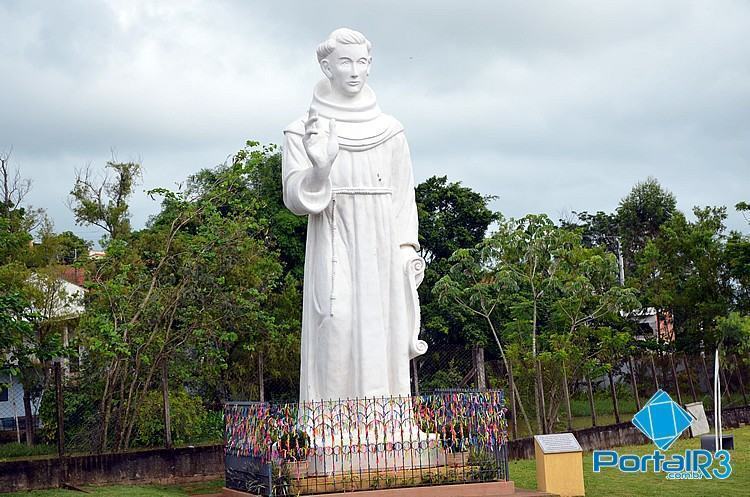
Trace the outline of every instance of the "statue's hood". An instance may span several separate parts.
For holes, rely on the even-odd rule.
[[[330,81],[323,79],[315,86],[310,109],[316,111],[320,117],[318,127],[321,132],[327,133],[330,119],[336,119],[336,128],[339,139],[339,144],[342,149],[354,151],[360,151],[372,148],[384,142],[399,133],[403,131],[403,127],[397,120],[381,111],[378,105],[374,91],[366,84],[355,103],[348,105],[343,105],[332,102],[329,97],[331,93]],[[304,124],[307,119],[306,114],[288,126],[284,131],[304,135]]]

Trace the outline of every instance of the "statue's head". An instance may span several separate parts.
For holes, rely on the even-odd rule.
[[[359,94],[364,87],[369,73],[371,62],[371,44],[362,33],[346,28],[339,28],[331,33],[328,38],[317,47],[317,57],[322,71],[330,81],[332,92],[341,97],[353,97]]]

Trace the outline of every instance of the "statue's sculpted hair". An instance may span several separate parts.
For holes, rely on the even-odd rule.
[[[365,44],[369,55],[371,51],[371,42],[360,32],[347,28],[338,28],[329,35],[328,39],[321,43],[317,48],[317,56],[318,62],[320,62],[334,51],[337,43],[344,44]]]

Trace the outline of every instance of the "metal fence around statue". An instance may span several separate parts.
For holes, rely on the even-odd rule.
[[[482,391],[456,391],[417,396],[356,399],[288,404],[249,402],[234,402],[225,404],[226,448],[226,487],[259,495],[292,495],[472,482],[508,480],[506,411],[503,391]]]

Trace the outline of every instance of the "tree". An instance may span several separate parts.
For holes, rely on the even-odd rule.
[[[597,247],[601,247],[609,252],[617,254],[618,249],[619,226],[616,214],[609,214],[599,210],[595,214],[591,214],[586,211],[572,213],[576,220],[560,220],[562,228],[574,230],[581,230],[582,240],[583,245],[590,248]]]
[[[434,261],[447,260],[457,249],[471,247],[483,239],[489,225],[500,217],[488,208],[488,203],[498,198],[494,196],[482,195],[467,187],[462,186],[460,182],[449,183],[446,176],[441,177],[433,176],[418,185],[415,192],[419,213],[419,222],[420,254],[428,264]]]
[[[560,291],[552,307],[550,342],[553,361],[559,363],[562,371],[564,395],[570,429],[571,425],[571,410],[568,390],[569,378],[575,378],[581,371],[589,377],[599,364],[610,371],[629,348],[631,337],[619,312],[624,309],[634,309],[640,306],[634,289],[620,286],[618,277],[619,267],[614,255],[605,251],[604,247],[588,248],[574,243],[570,250],[564,253],[560,274]],[[554,404],[549,410],[548,425],[552,425],[554,413],[558,410],[555,402],[558,396],[550,394],[550,402]]]
[[[55,297],[64,298],[51,284],[54,280],[49,270],[38,268],[33,273],[29,268],[35,266],[38,252],[32,243],[31,231],[43,216],[43,211],[30,209],[22,204],[31,187],[31,181],[21,177],[20,171],[10,168],[9,153],[0,155],[0,259],[0,327],[3,337],[0,341],[0,369],[5,369],[18,378],[24,389],[24,412],[27,444],[32,445],[34,436],[34,427],[31,401],[43,387],[46,379],[46,366],[51,358],[61,353],[60,334],[46,310],[45,304]]]
[[[121,239],[129,234],[131,229],[129,219],[130,218],[128,201],[133,192],[134,186],[141,177],[141,165],[133,162],[122,163],[113,161],[108,161],[103,177],[98,177],[89,166],[77,171],[74,186],[70,193],[69,204],[79,225],[93,225],[101,228],[106,232],[104,241],[105,245],[113,240]]]
[[[109,242],[105,257],[97,261],[86,312],[81,320],[80,335],[88,356],[87,373],[101,382],[94,391],[99,401],[98,445],[100,449],[111,447],[120,450],[130,447],[137,438],[139,409],[151,390],[161,380],[186,384],[215,396],[217,392],[226,393],[224,378],[227,371],[227,359],[237,347],[254,347],[255,330],[273,328],[273,317],[267,309],[270,296],[278,287],[281,270],[277,255],[264,243],[267,224],[260,199],[243,195],[255,163],[236,156],[232,162],[203,175],[200,181],[193,178],[181,193],[158,188],[149,194],[163,197],[163,209],[145,229],[129,234],[127,241],[115,237]]]
[[[656,237],[660,231],[660,227],[676,213],[676,200],[674,195],[662,187],[655,178],[649,177],[644,181],[636,183],[628,195],[621,200],[617,209],[616,214],[623,247],[625,265],[628,275],[635,268],[637,254],[644,249],[648,241]]]
[[[23,259],[28,252],[32,238],[31,232],[37,224],[38,219],[42,212],[24,207],[23,202],[31,188],[31,180],[22,178],[20,170],[11,166],[10,161],[10,152],[0,154],[0,264],[5,264]]]
[[[513,368],[513,356],[522,367],[526,355],[530,359],[538,430],[547,431],[551,429],[563,394],[567,394],[569,372],[573,378],[591,361],[608,362],[604,354],[605,346],[610,354],[618,343],[627,342],[628,335],[617,330],[620,309],[636,305],[635,291],[619,286],[616,258],[602,248],[583,247],[581,231],[556,227],[545,215],[528,215],[521,219],[500,220],[498,230],[475,248],[457,250],[450,259],[451,268],[434,289],[443,298],[453,302],[466,312],[483,318],[510,372]],[[542,362],[546,365],[549,375],[542,375]],[[518,390],[511,374],[511,390]],[[519,403],[523,414],[523,404],[519,396]]]
[[[226,205],[218,207],[222,215],[230,217],[241,214],[237,209],[248,209],[250,205],[261,221],[251,235],[264,243],[270,257],[277,257],[283,265],[283,274],[280,278],[278,287],[269,295],[269,301],[265,307],[266,316],[242,332],[227,353],[228,367],[221,386],[225,398],[260,398],[261,394],[281,400],[296,400],[299,383],[299,347],[302,303],[301,280],[303,276],[307,219],[292,213],[284,206],[281,184],[281,155],[275,145],[261,145],[257,142],[248,141],[245,147],[234,156],[233,163],[245,171],[244,179],[233,195],[234,206]],[[203,169],[189,180],[188,189],[205,189],[215,182],[218,176],[225,173],[224,168]]]
[[[726,207],[696,208],[692,209],[697,220],[691,223],[682,213],[675,213],[670,220],[662,224],[658,236],[648,242],[639,257],[634,285],[641,290],[644,304],[655,307],[661,315],[666,310],[672,312],[677,333],[677,345],[684,350],[699,351],[701,344],[712,345],[716,343],[715,337],[716,319],[728,313],[732,298],[732,291],[725,253],[725,232]]]
[[[746,315],[750,314],[750,236],[736,231],[732,231],[727,238],[725,250],[725,262],[727,267],[728,275],[730,279],[729,283],[733,293],[732,302],[732,308]],[[739,202],[735,207],[738,211],[742,212],[750,227],[750,217],[745,213],[750,212],[750,204],[743,202]]]
[[[532,431],[522,399],[516,387],[512,364],[505,350],[504,341],[496,323],[500,320],[498,316],[511,304],[506,301],[506,287],[510,287],[512,293],[516,288],[515,282],[501,269],[491,250],[485,250],[487,242],[481,242],[474,248],[462,248],[455,251],[448,261],[450,269],[435,285],[433,291],[442,305],[457,304],[459,311],[479,318],[485,325],[498,349],[507,371],[512,405],[512,414],[516,423],[515,406],[517,401],[528,430]]]
[[[480,194],[458,182],[449,182],[446,177],[434,176],[417,185],[415,193],[419,218],[420,255],[427,261],[424,278],[419,288],[422,327],[425,331],[424,335],[430,344],[430,363],[442,365],[451,361],[456,352],[454,344],[488,345],[487,338],[482,321],[463,313],[452,304],[445,305],[433,294],[432,289],[441,277],[448,273],[450,266],[448,259],[457,249],[472,248],[482,241],[490,224],[500,217],[487,206],[495,197]],[[426,385],[440,385],[426,376]],[[424,364],[428,361],[417,359],[415,365]],[[454,387],[458,382],[441,385]],[[435,374],[441,373],[436,369]]]

